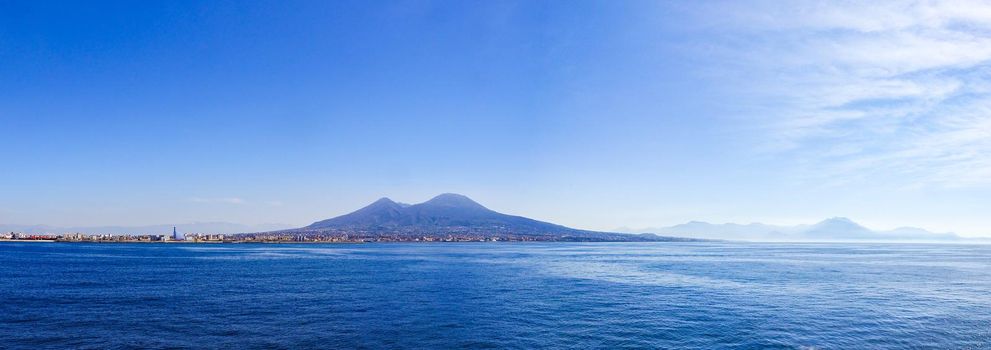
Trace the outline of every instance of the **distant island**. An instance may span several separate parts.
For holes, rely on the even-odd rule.
[[[634,234],[581,230],[523,217],[504,214],[489,209],[463,195],[447,193],[437,196],[425,202],[413,205],[398,203],[388,198],[382,198],[354,212],[329,219],[318,221],[305,227],[253,233],[165,235],[63,234],[56,235],[8,233],[0,239],[17,240],[79,242],[213,242],[217,243],[292,242],[360,243],[365,242],[479,242],[508,241],[581,242],[672,242],[703,241],[698,239],[663,236],[652,234]]]

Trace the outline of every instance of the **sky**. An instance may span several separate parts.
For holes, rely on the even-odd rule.
[[[464,194],[494,210],[591,230],[666,226],[691,221],[798,224],[841,215],[878,230],[908,225],[966,236],[991,236],[991,3],[974,1],[743,1],[172,1],[68,2],[0,1],[0,223],[72,226],[137,225],[212,221],[301,225],[343,214],[382,197],[415,204],[445,191]]]

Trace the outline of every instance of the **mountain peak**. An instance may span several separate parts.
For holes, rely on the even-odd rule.
[[[397,203],[387,197],[382,197],[371,204],[397,204]]]
[[[832,217],[822,221],[825,222],[835,222],[840,223],[838,222],[849,223],[854,223],[852,220],[846,217]]]
[[[841,217],[836,217],[827,219],[812,226],[803,232],[803,234],[819,239],[862,239],[874,233],[873,231],[862,226],[847,218]]]
[[[452,207],[471,208],[486,209],[482,205],[463,195],[452,193],[442,193],[425,202],[421,205]]]
[[[844,217],[834,217],[822,221],[814,225],[816,227],[835,227],[860,228],[864,228],[852,220],[848,218]]]
[[[397,203],[386,197],[382,197],[374,202],[358,210],[361,211],[366,211],[364,212],[372,211],[395,210],[401,207],[401,205]]]
[[[316,222],[308,226],[310,228],[317,228],[332,225],[353,225],[359,223],[366,223],[370,222],[374,223],[387,222],[401,216],[400,212],[403,206],[386,197],[382,197],[374,202],[358,210],[348,214],[329,219]]]

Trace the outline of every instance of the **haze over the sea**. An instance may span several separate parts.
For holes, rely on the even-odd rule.
[[[811,225],[833,217],[847,217],[872,230],[887,231],[910,226],[967,237],[991,236],[991,3],[974,1],[876,2],[762,1],[546,1],[453,2],[405,1],[224,2],[33,2],[0,2],[0,166],[0,224],[66,227],[142,227],[200,222],[254,228],[271,222],[294,228],[349,212],[383,196],[416,204],[444,192],[463,193],[498,212],[529,217],[584,230],[611,231],[618,227],[663,228],[693,221]]]

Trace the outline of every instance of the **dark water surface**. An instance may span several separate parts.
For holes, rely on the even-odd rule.
[[[248,245],[0,243],[0,348],[520,348],[765,348],[882,349],[886,348],[991,349],[991,246],[890,244],[572,243],[528,244],[514,243],[315,245]]]

